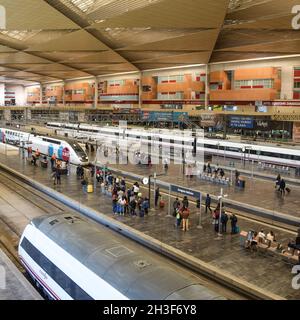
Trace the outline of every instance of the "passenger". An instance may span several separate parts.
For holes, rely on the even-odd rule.
[[[32,163],[35,167],[36,165],[36,163],[37,159],[35,154],[32,154]]]
[[[166,158],[164,161],[164,170],[165,174],[167,174],[169,165],[168,166],[168,161]]]
[[[224,170],[221,168],[220,171],[220,176],[223,178],[225,174]]]
[[[275,240],[275,235],[272,230],[267,234],[266,239],[268,243],[269,248],[273,242],[277,240]]]
[[[219,221],[220,211],[217,207],[213,213],[213,220],[214,228],[215,232],[218,232],[219,230]]]
[[[157,207],[159,198],[161,196],[159,187],[157,187],[155,191],[155,207]]]
[[[118,205],[117,207],[118,202],[117,195],[114,193],[113,192],[112,199],[112,204],[113,214],[117,214],[117,209]]]
[[[239,231],[237,231],[237,225],[236,227],[238,219],[237,218],[235,215],[236,214],[232,214],[230,218],[231,222],[231,234],[235,234]]]
[[[187,207],[183,207],[181,211],[181,215],[183,223],[183,225],[182,230],[184,231],[188,231],[189,229],[189,215],[190,213],[188,208]]]
[[[257,232],[254,232],[253,237],[251,243],[250,249],[253,250],[257,250],[258,239],[258,235]]]
[[[124,216],[125,210],[126,201],[124,196],[120,197],[122,198],[119,198],[118,202],[119,206],[119,212],[122,216],[123,214]]]
[[[58,185],[61,185],[61,170],[58,168],[57,167],[55,172],[56,174],[56,181]]]
[[[205,202],[205,213],[207,213],[207,209],[209,209],[212,214],[212,210],[210,206],[211,206],[211,198],[209,194],[207,194]]]
[[[135,183],[133,186],[133,191],[135,196],[137,196],[139,192],[139,187],[138,183]]]
[[[286,184],[284,179],[281,179],[280,182],[279,186],[279,190],[281,194],[281,195],[285,195]]]
[[[38,148],[37,148],[35,152],[35,156],[37,160],[38,160],[40,156],[40,152]]]
[[[276,189],[278,187],[277,191],[280,191],[280,186],[281,176],[279,173],[276,178],[276,182],[275,187]]]
[[[183,200],[182,201],[182,205],[183,207],[188,208],[189,206],[189,202],[187,196],[184,196]]]
[[[257,235],[258,241],[259,243],[263,243],[265,241],[266,237],[265,232],[264,234],[264,230],[260,229],[262,230],[258,233],[258,237]]]
[[[173,216],[176,217],[179,206],[180,208],[180,203],[178,198],[176,198],[173,203]]]
[[[149,205],[149,201],[147,197],[146,196],[142,203],[142,209],[143,209],[145,214],[148,215]]]
[[[68,177],[70,174],[70,164],[68,160],[66,162],[66,171]]]
[[[179,208],[177,208],[176,211],[176,228],[179,228],[180,227],[182,218]]]
[[[223,209],[221,216],[222,232],[222,233],[226,233],[227,232],[227,228],[228,216],[224,210]]]
[[[56,162],[56,155],[54,152],[50,159],[51,167],[52,171],[53,170],[55,162]]]
[[[212,170],[209,162],[208,161],[207,168],[207,173],[210,174],[212,173]]]
[[[295,241],[290,242],[288,243],[288,247],[293,249],[292,255],[293,253],[294,255],[295,250],[300,250],[300,229],[298,229],[298,233],[296,238]]]
[[[27,150],[28,154],[28,158],[31,156],[32,152],[32,147],[30,146],[28,146]]]
[[[130,214],[133,216],[136,216],[136,211],[135,213],[137,202],[135,198],[136,197],[132,197],[129,203]]]

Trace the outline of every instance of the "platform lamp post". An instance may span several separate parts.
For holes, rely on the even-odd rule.
[[[221,227],[222,229],[221,218],[222,212],[223,198],[225,198],[229,195],[224,195],[223,192],[223,188],[221,188],[221,191],[219,196],[218,197],[219,202],[220,204],[219,221],[219,229],[218,236],[219,238],[222,237],[222,231]]]

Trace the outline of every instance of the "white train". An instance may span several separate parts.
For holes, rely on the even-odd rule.
[[[41,136],[25,132],[8,129],[4,128],[0,128],[0,141],[3,143],[7,143],[17,145],[26,148],[31,147],[33,151],[39,150],[43,154],[51,157],[55,153],[58,159],[69,162],[76,165],[89,165],[89,160],[87,155],[85,152],[76,141],[72,140],[62,140],[46,136]]]
[[[46,127],[54,129],[62,134],[68,133],[71,137],[82,136],[96,140],[105,138],[112,139],[126,139],[131,142],[138,141],[142,144],[149,143],[154,139],[154,143],[158,144],[162,147],[181,148],[184,142],[184,149],[192,151],[195,147],[198,152],[204,151],[207,154],[223,156],[240,159],[243,158],[250,160],[259,161],[279,165],[285,165],[291,167],[300,167],[300,148],[276,147],[271,145],[255,144],[232,142],[224,140],[208,139],[203,137],[183,136],[183,131],[164,129],[160,130],[156,129],[152,130],[136,129],[123,129],[116,127],[104,127],[82,124],[73,124],[57,123],[49,122]]]
[[[63,300],[89,300],[93,299],[102,300],[121,300],[129,299],[152,300],[175,299],[186,300],[193,299],[206,300],[227,299],[202,285],[200,279],[188,271],[179,267],[165,258],[108,229],[73,214],[58,214],[36,218],[25,229],[19,243],[19,255],[22,263],[35,282],[41,287],[49,298]]]

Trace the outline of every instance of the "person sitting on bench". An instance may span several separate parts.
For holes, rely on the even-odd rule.
[[[291,254],[294,254],[295,250],[300,250],[300,229],[298,229],[298,232],[295,242],[290,242],[288,243],[288,247],[293,249],[293,253]]]

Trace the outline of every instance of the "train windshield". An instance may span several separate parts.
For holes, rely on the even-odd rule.
[[[73,149],[78,156],[79,157],[85,159],[87,159],[87,154],[85,152],[77,142],[72,142],[71,144]]]

